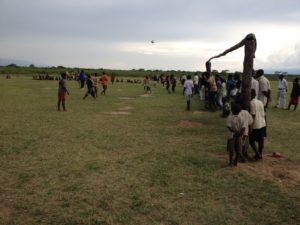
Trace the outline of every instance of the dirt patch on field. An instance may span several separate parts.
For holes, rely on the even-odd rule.
[[[129,106],[125,106],[119,109],[121,111],[128,111],[134,109],[134,108]]]
[[[119,111],[115,112],[111,112],[108,114],[113,115],[129,115],[132,113],[130,112],[122,111]]]
[[[108,112],[104,112],[105,114],[114,115],[128,115],[133,114],[129,111],[135,108],[132,107],[130,106],[124,106],[118,109],[116,110],[118,111]]]
[[[134,99],[135,98],[129,97],[119,97],[119,99],[126,100]]]
[[[181,120],[178,122],[178,126],[181,128],[194,128],[201,127],[202,125],[202,123],[196,121],[186,120]]]
[[[140,95],[140,97],[154,97],[150,94],[142,94],[144,95]]]
[[[0,219],[3,224],[8,224],[11,217],[12,212],[11,209],[8,208],[2,205],[0,205]]]
[[[264,160],[245,163],[239,163],[237,167],[232,170],[231,169],[231,173],[236,174],[234,173],[242,172],[252,177],[255,177],[265,181],[269,181],[274,183],[282,188],[296,189],[300,189],[300,165],[290,162],[283,158],[274,158],[269,155],[265,155],[263,159]],[[226,165],[228,162],[228,158],[227,154],[210,154],[210,156],[219,160],[223,160]],[[228,170],[221,169],[215,172],[215,176],[219,176],[222,177],[228,175]]]

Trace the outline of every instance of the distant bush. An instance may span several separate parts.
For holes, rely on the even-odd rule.
[[[13,68],[19,67],[15,64],[10,64],[6,66],[9,67],[15,67]]]

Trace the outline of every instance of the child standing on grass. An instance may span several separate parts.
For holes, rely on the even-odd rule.
[[[62,103],[63,111],[67,111],[66,110],[65,102],[66,96],[67,93],[69,96],[69,93],[66,87],[66,78],[67,74],[66,73],[62,73],[61,76],[61,80],[59,81],[58,94],[57,111],[60,111],[60,106]]]
[[[187,81],[186,79],[183,85],[184,86],[183,93],[184,93],[187,105],[187,108],[186,108],[189,112],[190,108],[190,105],[194,89],[194,85],[192,80],[191,79],[191,75],[187,75]]]
[[[238,161],[240,156],[241,156],[241,138],[245,130],[245,128],[242,120],[239,116],[241,109],[240,105],[234,102],[231,105],[231,112],[232,112],[227,119],[226,125],[229,131],[229,133],[227,143],[227,149],[229,156],[229,166],[237,166]],[[233,159],[234,154],[235,152],[235,159]]]
[[[251,89],[251,90],[250,112],[253,117],[253,121],[252,130],[249,137],[250,146],[251,146],[255,153],[255,155],[254,159],[259,160],[257,159],[262,159],[262,157],[264,146],[264,140],[266,128],[265,111],[264,107],[263,102],[255,98],[256,97],[256,93],[254,89]],[[256,146],[256,142],[258,143],[258,147]]]
[[[238,116],[240,117],[243,123],[243,126],[245,129],[242,135],[241,140],[241,145],[242,151],[241,158],[242,162],[244,162],[249,159],[248,155],[249,141],[249,130],[253,123],[253,119],[251,115],[244,107],[240,112]]]
[[[145,93],[148,93],[148,91],[151,95],[151,85],[150,80],[148,76],[145,76],[143,83],[144,85],[144,89]]]
[[[293,82],[293,86],[292,91],[290,96],[290,100],[287,110],[290,110],[291,105],[294,105],[294,112],[296,109],[298,104],[298,100],[300,93],[300,91],[299,78],[295,78]]]

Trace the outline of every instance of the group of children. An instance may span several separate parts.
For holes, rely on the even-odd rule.
[[[91,95],[94,99],[98,96],[98,79],[96,75],[93,79],[90,74],[89,76],[88,74],[86,82],[87,87],[87,91],[84,96],[83,99],[84,99],[89,95]],[[108,76],[104,71],[100,79],[99,80],[101,82],[103,90],[101,90],[103,91],[99,94],[104,95],[102,94],[106,95],[107,85],[109,78]]]
[[[263,103],[259,100],[255,98],[257,93],[252,88],[251,92],[250,113],[246,110],[242,108],[240,102],[231,102],[231,113],[228,117],[226,122],[226,126],[229,131],[227,143],[227,149],[229,156],[229,166],[237,166],[238,161],[245,162],[251,160],[248,153],[249,143],[252,148],[255,154],[253,159],[256,160],[262,159],[263,150],[264,146],[265,130],[266,128],[265,111]]]
[[[84,88],[85,83],[87,87],[87,91],[83,97],[84,100],[88,95],[90,95],[95,99],[98,95],[98,81],[100,81],[102,85],[103,91],[99,94],[104,95],[106,95],[107,85],[109,79],[108,75],[104,72],[103,72],[101,77],[98,79],[96,75],[96,73],[93,79],[91,75],[87,75],[87,80],[85,77],[83,69],[80,73],[78,80],[80,85],[81,90],[82,89]],[[66,111],[66,106],[65,102],[67,93],[69,96],[69,92],[66,85],[67,79],[67,72],[61,74],[61,79],[59,80],[58,89],[58,94],[57,111],[61,111],[61,105],[63,109],[63,111]],[[113,83],[115,79],[115,75],[113,75],[113,78],[112,83]]]

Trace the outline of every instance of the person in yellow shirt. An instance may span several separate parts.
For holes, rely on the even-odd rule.
[[[208,88],[208,108],[213,111],[216,111],[217,107],[216,101],[217,93],[217,87],[215,79],[215,77],[206,72],[205,75],[207,80]]]

